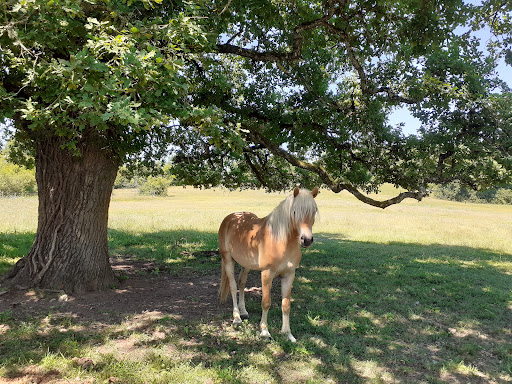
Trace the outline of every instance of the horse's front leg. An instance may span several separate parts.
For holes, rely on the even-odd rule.
[[[292,285],[294,280],[295,274],[295,270],[294,270],[288,274],[283,276],[281,280],[282,302],[282,317],[283,317],[281,334],[282,333],[293,343],[297,342],[295,338],[292,334],[290,328],[290,311],[291,305],[290,301]]]
[[[260,328],[261,332],[259,336],[267,338],[272,338],[268,330],[268,326],[267,322],[268,312],[271,305],[271,289],[272,281],[274,276],[269,269],[261,272],[262,286],[262,300],[261,304],[262,308],[262,317],[260,323]]]

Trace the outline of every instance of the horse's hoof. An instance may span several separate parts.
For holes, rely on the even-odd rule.
[[[233,319],[233,325],[237,325],[242,324],[242,319],[239,317],[237,317]]]
[[[270,340],[271,338],[271,336],[268,330],[269,329],[263,329],[260,334],[260,337],[263,338]]]
[[[283,334],[286,338],[289,341],[293,343],[296,343],[296,338],[290,333],[283,333]]]
[[[249,315],[247,314],[241,314],[240,316],[242,320],[247,320],[249,319]]]

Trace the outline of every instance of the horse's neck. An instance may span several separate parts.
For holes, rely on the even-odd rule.
[[[294,243],[298,241],[299,233],[297,229],[290,223],[289,231],[279,238],[276,235],[275,228],[273,228],[271,223],[272,219],[272,213],[262,219],[263,221],[263,226],[264,230],[268,232],[269,237],[276,242],[286,243],[286,247],[287,246]]]

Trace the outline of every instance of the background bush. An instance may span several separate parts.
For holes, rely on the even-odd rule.
[[[137,188],[146,181],[146,178],[140,175],[135,174],[123,166],[119,169],[114,185],[114,189],[129,188]]]
[[[479,203],[504,204],[512,204],[512,186],[509,186],[501,188],[496,188],[479,191],[475,191],[467,187],[462,185],[458,182],[454,182],[444,185],[437,185],[433,187],[433,196],[440,199],[453,201]]]
[[[34,193],[36,192],[36,188],[35,171],[18,165],[13,164],[7,161],[3,155],[0,155],[0,195],[20,195]]]
[[[167,190],[171,183],[171,182],[168,178],[161,176],[148,176],[145,182],[142,183],[139,187],[139,193],[144,195],[163,196],[167,196]]]

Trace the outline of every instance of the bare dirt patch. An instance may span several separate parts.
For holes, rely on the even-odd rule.
[[[118,276],[122,276],[117,287],[104,291],[86,293],[79,295],[69,295],[62,291],[53,291],[34,289],[23,289],[4,291],[0,296],[0,315],[10,320],[4,325],[0,316],[0,340],[3,333],[9,332],[11,320],[18,321],[35,319],[39,322],[38,335],[44,338],[56,330],[64,334],[70,331],[93,335],[102,331],[120,329],[125,330],[107,342],[98,344],[96,352],[98,356],[114,355],[117,359],[132,362],[142,361],[152,353],[151,344],[161,345],[166,355],[181,357],[189,354],[193,357],[189,347],[198,343],[193,335],[179,342],[188,344],[175,346],[173,343],[165,344],[178,328],[171,322],[163,321],[164,327],[154,326],[167,318],[176,320],[186,328],[188,322],[202,322],[223,328],[231,323],[231,300],[221,305],[218,299],[218,286],[221,274],[206,274],[188,271],[178,276],[170,274],[165,265],[128,259],[112,259],[112,266]],[[95,380],[75,381],[62,378],[62,373],[55,370],[48,371],[35,365],[8,372],[7,377],[0,377],[0,384],[35,383],[90,383]],[[74,364],[86,371],[95,369],[97,362],[85,355],[72,359]],[[254,273],[249,277],[248,295],[260,296],[260,288],[252,286],[259,283],[259,273]],[[107,381],[113,383],[118,382],[117,378],[113,377]],[[143,341],[136,337],[144,337]]]
[[[0,313],[9,312],[12,317],[18,319],[43,316],[49,314],[71,317],[79,321],[113,324],[138,314],[157,313],[177,319],[191,320],[206,319],[221,315],[227,309],[219,306],[217,293],[220,276],[191,273],[181,276],[171,276],[154,263],[120,259],[116,259],[111,262],[117,274],[123,276],[118,286],[106,291],[90,292],[75,296],[68,295],[63,292],[39,290],[13,290],[6,292],[0,296]]]

